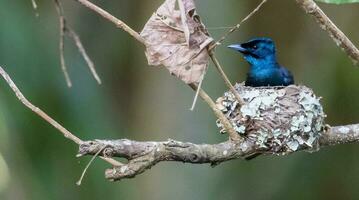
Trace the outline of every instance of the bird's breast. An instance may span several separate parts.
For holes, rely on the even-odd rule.
[[[280,71],[279,68],[275,68],[273,69],[251,70],[247,75],[246,86],[260,87],[261,86],[276,86],[287,85],[285,80]]]

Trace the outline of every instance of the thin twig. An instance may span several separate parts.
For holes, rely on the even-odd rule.
[[[71,140],[77,144],[81,144],[82,140],[77,137],[49,116],[39,108],[35,106],[25,98],[25,97],[17,87],[8,74],[4,71],[2,67],[0,65],[0,73],[5,80],[16,95],[19,100],[27,107],[53,126],[61,132],[67,138]]]
[[[77,1],[88,8],[106,19],[111,22],[115,24],[118,28],[122,29],[128,33],[137,40],[141,43],[145,45],[146,44],[144,39],[141,37],[139,33],[134,30],[122,21],[118,19],[101,8],[94,4],[86,0],[75,0]]]
[[[208,31],[209,30],[220,30],[227,29],[231,29],[234,27],[232,26],[222,26],[220,27],[206,27]]]
[[[209,54],[216,68],[220,74],[225,83],[230,90],[236,98],[240,106],[244,105],[244,102],[237,91],[231,83],[223,70],[218,60],[215,56],[212,50],[211,52],[210,50]]]
[[[46,121],[62,133],[64,137],[68,138],[69,139],[79,145],[83,143],[83,141],[79,138],[73,134],[60,124],[52,118],[39,108],[34,105],[29,101],[26,98],[18,88],[4,69],[0,66],[0,73],[1,75],[10,87],[17,97],[24,105]],[[104,160],[105,160],[114,166],[120,166],[123,164],[111,158],[104,158],[100,157]]]
[[[195,94],[192,104],[191,108],[189,109],[192,111],[194,110],[199,94],[199,90],[201,89],[202,85],[205,75],[206,72],[205,71],[202,75],[201,79],[198,85],[198,87]]]
[[[354,64],[358,64],[359,62],[359,50],[342,31],[333,23],[313,0],[296,0],[299,5],[303,8],[306,13],[312,15],[323,30],[327,31],[329,35],[333,40],[337,46],[338,46],[350,57]]]
[[[113,166],[118,167],[123,165],[124,164],[112,158],[104,157],[105,156],[100,156],[101,159],[107,162]]]
[[[212,50],[215,46],[219,45],[231,34],[237,30],[238,30],[241,25],[250,18],[257,12],[258,12],[260,8],[261,8],[263,4],[267,2],[267,0],[262,0],[260,4],[252,11],[243,19],[236,25],[234,26],[225,34],[215,43],[210,47],[209,46],[209,50]]]
[[[220,120],[228,134],[229,134],[229,137],[234,141],[238,141],[242,138],[240,138],[238,133],[234,130],[232,125],[231,123],[225,115],[218,109],[216,105],[206,92],[202,89],[200,89],[194,84],[193,84],[188,85],[195,91],[198,89],[199,92],[199,96],[207,103],[214,113],[219,120]]]
[[[76,185],[80,186],[84,177],[84,176],[86,173],[89,167],[93,162],[95,159],[100,153],[101,152],[106,148],[105,144],[91,159],[86,166],[83,171],[80,178],[79,179],[76,183]]]
[[[37,0],[31,0],[33,8],[35,12],[35,16],[38,17],[39,15],[37,8],[38,8],[36,1]]]
[[[33,9],[36,10],[37,9],[37,5],[36,0],[31,0],[32,2]]]
[[[95,65],[94,64],[86,52],[79,37],[76,32],[75,32],[69,27],[67,27],[66,32],[67,34],[68,32],[69,37],[73,39],[75,44],[77,47],[80,53],[86,62],[93,76],[98,83],[99,84],[101,84],[101,80],[97,73],[95,69]]]
[[[67,70],[67,69],[64,56],[64,41],[66,25],[65,24],[66,22],[63,13],[62,7],[59,1],[58,0],[54,0],[56,9],[58,14],[59,20],[59,42],[60,60],[61,68],[63,72],[66,82],[68,87],[72,87],[72,83],[68,73]]]
[[[101,84],[101,80],[96,72],[94,64],[86,52],[85,48],[84,48],[80,39],[76,32],[70,27],[66,24],[66,20],[63,14],[63,10],[62,6],[59,1],[60,0],[54,0],[56,8],[60,22],[60,45],[59,43],[60,55],[61,67],[64,74],[68,86],[71,87],[72,85],[71,80],[69,77],[65,61],[64,52],[64,40],[65,34],[69,36],[74,42],[78,50],[84,59],[88,66],[93,76],[98,83],[99,84]]]

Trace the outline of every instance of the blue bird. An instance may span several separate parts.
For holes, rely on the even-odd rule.
[[[228,47],[237,51],[243,54],[245,59],[250,65],[250,70],[247,76],[245,83],[246,86],[258,87],[263,86],[286,86],[294,84],[294,78],[289,70],[279,65],[276,58],[276,50],[274,42],[269,38],[255,38],[247,42],[241,44],[237,44],[229,45]]]

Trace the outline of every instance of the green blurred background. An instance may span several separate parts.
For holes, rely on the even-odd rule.
[[[214,143],[226,140],[226,136],[219,134],[215,124],[215,118],[206,105],[200,99],[194,112],[189,111],[194,93],[184,84],[168,74],[165,69],[147,66],[143,47],[128,35],[73,0],[62,1],[68,22],[79,34],[88,53],[95,63],[103,84],[97,85],[71,40],[66,39],[66,60],[73,83],[73,88],[67,88],[59,63],[58,42],[58,18],[52,1],[38,0],[40,17],[36,17],[30,1],[0,0],[0,63],[30,100],[82,139],[127,138],[137,140],[165,140],[169,138],[200,143]],[[104,169],[109,166],[104,161],[97,160],[91,165],[81,187],[74,185],[90,158],[75,158],[78,146],[66,139],[56,130],[22,105],[2,79],[0,85],[0,199],[20,200],[25,199],[47,200],[74,199],[236,199],[359,199],[359,145],[351,144],[325,148],[314,154],[302,152],[283,157],[269,156],[259,157],[249,162],[238,160],[227,162],[213,168],[207,165],[197,165],[177,163],[161,163],[135,178],[113,183],[104,179]],[[225,44],[243,41],[255,36],[270,36],[277,42],[279,61],[294,73],[297,82],[313,88],[316,94],[323,97],[322,102],[328,115],[327,121],[330,125],[359,123],[359,71],[318,25],[297,6],[294,0],[272,0],[264,5],[263,9],[226,40]],[[197,0],[198,11],[214,38],[221,36],[226,30],[216,28],[235,24],[250,12],[260,1],[256,0]],[[140,31],[146,21],[161,3],[161,0],[134,0],[104,1],[96,0],[94,2],[126,22],[136,30]],[[337,25],[359,46],[359,4],[341,6],[320,4]],[[231,80],[244,81],[248,66],[239,55],[229,50],[223,45],[217,49],[218,56]],[[213,98],[220,96],[227,89],[211,65],[203,86]]]

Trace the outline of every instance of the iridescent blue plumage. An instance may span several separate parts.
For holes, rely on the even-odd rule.
[[[259,87],[262,86],[286,86],[294,83],[293,77],[290,71],[283,67],[278,64],[276,57],[276,51],[274,42],[269,38],[256,38],[241,44],[235,44],[227,46],[243,54],[245,59],[250,65],[250,70],[247,76],[245,84],[247,86]]]

